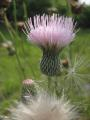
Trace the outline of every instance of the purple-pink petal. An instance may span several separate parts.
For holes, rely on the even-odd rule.
[[[72,18],[62,17],[60,17],[55,14],[54,15],[50,17],[51,16],[46,15],[46,16],[44,15],[40,17],[41,16],[35,16],[34,19],[34,26],[31,19],[31,17],[25,24],[25,32],[30,42],[37,45],[45,48],[50,47],[51,49],[54,45],[56,49],[60,49],[64,47],[72,42],[75,36],[75,31],[74,33],[75,26],[73,21]]]

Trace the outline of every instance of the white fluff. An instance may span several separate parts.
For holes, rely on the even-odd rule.
[[[77,116],[76,111],[74,107],[75,106],[70,105],[68,100],[67,103],[64,99],[64,97],[63,97],[60,99],[58,99],[54,97],[50,97],[49,95],[45,94],[40,94],[36,99],[31,101],[30,104],[26,105],[22,103],[19,103],[17,107],[11,110],[12,111],[11,118],[11,119],[16,120],[71,120],[76,119]]]

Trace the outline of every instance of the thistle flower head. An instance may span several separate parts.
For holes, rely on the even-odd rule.
[[[87,94],[87,90],[86,90],[85,86],[88,82],[86,81],[90,81],[90,75],[87,70],[89,69],[90,65],[90,60],[87,59],[87,57],[79,55],[75,55],[72,60],[69,58],[68,59],[68,66],[66,70],[66,72],[67,74],[63,76],[63,80],[62,78],[63,82],[62,81],[63,85],[62,83],[63,86],[65,91],[69,93],[70,92],[75,93],[77,97],[84,96]]]
[[[22,85],[23,83],[22,90],[22,100],[24,103],[28,103],[26,102],[30,101],[31,97],[35,96],[37,92],[36,88],[35,83],[32,79],[25,79],[27,80],[23,80]]]
[[[75,108],[72,108],[74,107],[70,105],[69,102],[64,102],[66,101],[62,98],[59,100],[56,99],[56,98],[48,96],[49,95],[42,94],[44,95],[40,95],[35,99],[37,100],[32,100],[30,104],[27,105],[23,104],[22,103],[17,106],[17,108],[13,109],[12,112],[12,119],[17,120],[71,120],[76,118],[76,115]]]
[[[73,41],[73,39],[75,36],[74,30],[75,26],[73,22],[72,18],[62,17],[61,15],[61,17],[55,14],[51,15],[53,16],[44,15],[40,17],[41,16],[35,16],[33,20],[33,23],[31,18],[25,23],[24,28],[25,28],[24,31],[28,38],[30,42],[35,44],[44,49],[50,49],[59,50],[67,45]]]
[[[31,79],[27,79],[22,82],[24,86],[25,85],[31,85],[35,82]]]
[[[5,48],[12,48],[13,47],[13,43],[10,41],[6,41],[2,43],[1,46]]]

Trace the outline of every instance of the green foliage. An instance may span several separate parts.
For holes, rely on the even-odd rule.
[[[56,0],[39,0],[37,3],[37,0],[13,0],[13,1],[7,12],[7,15],[9,19],[14,21],[15,19],[15,13],[16,15],[16,19],[19,20],[26,20],[27,18],[27,16],[32,16],[36,14],[40,14],[47,13],[48,8],[57,8],[59,14],[61,15],[65,15],[67,14],[67,10],[65,0],[61,2],[62,1]],[[77,22],[80,27],[85,27],[90,28],[90,6],[85,6],[87,7],[84,7],[81,13],[77,15],[74,15],[75,18]]]
[[[41,14],[46,12],[47,8],[51,7],[51,0],[39,0],[37,3],[37,0],[32,0],[29,5],[29,11],[32,11],[29,13],[34,14]]]
[[[26,18],[26,16],[32,16],[36,14],[40,14],[47,13],[49,7],[50,8],[57,8],[57,9],[61,15],[67,14],[66,13],[66,7],[65,0],[62,1],[58,0],[39,0],[37,3],[37,0],[13,0],[7,12],[7,15],[10,20],[14,20],[14,15],[15,15],[14,13],[16,8],[16,18],[19,20],[25,20]],[[25,15],[26,14],[28,15]]]
[[[76,16],[75,15],[76,21],[78,21],[79,26],[86,28],[90,28],[90,6],[86,6],[88,7],[85,7],[80,15]]]
[[[10,20],[14,20],[14,16],[15,14],[14,13],[16,8],[16,16],[18,20],[21,20],[25,18],[23,18],[24,14],[23,3],[23,1],[19,0],[13,0],[10,6],[7,11],[7,15],[9,19]],[[19,14],[18,15],[18,13],[19,13]]]
[[[58,12],[60,15],[64,15],[64,17],[67,13],[67,9],[65,5],[59,5],[57,6]]]
[[[47,89],[47,78],[40,73],[39,62],[40,62],[41,54],[41,50],[32,45],[27,42],[25,37],[20,33],[18,33],[18,30],[16,31],[10,26],[7,20],[6,21],[6,27],[2,28],[1,30],[3,35],[3,37],[0,32],[0,38],[1,42],[7,40],[11,40],[13,43],[17,54],[13,56],[8,56],[7,50],[4,48],[0,48],[0,95],[0,114],[7,114],[6,112],[8,107],[13,104],[13,101],[17,99],[19,100],[20,98],[21,86],[22,80],[29,78],[32,79],[36,80],[36,82],[37,82],[44,80],[43,88]],[[54,0],[39,0],[37,3],[37,0],[15,0],[17,1],[13,0],[12,4],[8,10],[7,13],[9,18],[15,22],[16,25],[17,20],[24,20],[28,17],[26,16],[31,16],[35,14],[41,14],[44,12],[46,12],[47,8],[52,7],[52,6],[57,8],[59,12],[59,14],[64,15],[66,14],[67,10],[64,3],[64,0],[62,6],[60,0],[57,0],[57,2]],[[77,55],[83,56],[85,57],[87,61],[86,62],[90,59],[90,55],[88,51],[90,50],[90,29],[86,30],[80,30],[76,38],[76,40],[72,45],[71,47],[72,57],[74,59],[76,54]],[[73,94],[73,92],[71,88],[70,96],[73,102],[76,102],[76,106],[78,102],[82,104],[84,114],[85,113],[88,117],[90,114],[89,110],[90,108],[89,102],[90,98],[89,96],[83,98],[79,96],[77,94]],[[90,11],[89,13],[90,8],[88,6],[78,18],[77,16],[77,20],[78,20],[80,25],[86,26],[87,25],[89,21],[88,20],[90,17]],[[68,48],[64,49],[60,56],[62,60],[64,57],[65,59],[65,55],[67,55],[67,49]],[[89,74],[90,68],[85,66],[86,69],[84,71],[83,67],[80,72],[85,72],[88,74]],[[63,75],[58,78],[60,85],[65,82],[62,79],[61,81]],[[85,79],[88,83],[90,82],[88,78],[82,74],[84,77],[84,81]],[[66,85],[71,83],[70,82],[68,79],[68,83],[66,80]],[[79,80],[77,79],[76,79],[77,81]]]
[[[31,16],[35,14],[41,14],[46,12],[47,10],[47,8],[51,7],[52,4],[51,3],[52,0],[43,0],[45,1],[41,0],[39,0],[37,3],[37,0],[13,0],[13,1],[7,12],[7,15],[10,20],[15,20],[13,19],[14,17],[13,18],[14,13],[13,15],[14,9],[16,7],[16,12],[17,10],[16,15],[16,16],[18,20],[22,20],[25,19],[25,11],[26,11],[28,16]],[[15,5],[16,3],[16,6]]]
[[[16,56],[8,56],[8,55],[5,49],[1,49],[0,47],[0,56],[1,54],[0,63],[0,114],[6,114],[7,110],[6,108],[7,108],[11,105],[12,105],[14,100],[19,99],[20,99],[21,81],[24,80],[23,75],[21,71],[20,67],[17,61]],[[17,50],[19,58],[23,68],[26,75],[26,78],[30,78],[35,80],[38,82],[44,80],[45,80],[44,84],[42,85],[44,89],[45,86],[46,88],[47,80],[44,76],[42,76],[40,72],[39,63],[41,56],[41,51],[36,47],[32,45],[27,43],[26,38],[21,34],[19,34],[21,38],[20,40],[15,36],[14,35],[15,39],[14,40],[16,43]],[[89,51],[90,41],[89,42],[90,36],[90,30],[85,30],[87,31],[81,30],[80,30],[77,36],[75,41],[72,45],[72,51],[73,57],[78,54],[85,57],[86,57],[88,61],[90,59],[90,55],[88,51]],[[77,96],[77,94],[72,94],[71,99],[72,97],[73,101],[76,101],[76,106],[78,102],[82,104],[84,114],[88,116],[90,115],[89,108],[90,110],[89,101],[90,97],[85,98],[82,98],[82,99]],[[11,39],[8,33],[4,30],[5,31],[2,31],[5,37],[6,35],[7,39]],[[61,54],[61,58],[64,58],[66,53],[67,53],[67,49],[65,49]],[[89,74],[90,68],[88,68],[87,70],[86,68],[85,72]],[[61,84],[61,77],[57,79],[60,81]],[[81,102],[82,100],[83,99],[83,102]],[[1,53],[4,52],[4,54]],[[86,77],[85,79],[87,79]],[[69,82],[68,83],[69,85]]]

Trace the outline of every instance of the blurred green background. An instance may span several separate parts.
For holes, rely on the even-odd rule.
[[[8,2],[8,0],[0,0],[0,114],[3,115],[1,114],[7,115],[8,113],[8,107],[13,104],[14,100],[20,100],[22,82],[23,80],[28,78],[36,80],[36,82],[47,79],[46,76],[42,75],[39,69],[39,65],[42,54],[41,50],[28,42],[26,37],[22,31],[22,28],[25,20],[26,20],[30,17],[32,17],[37,14],[42,15],[43,13],[46,14],[50,14],[57,13],[61,15],[66,16],[68,15],[68,9],[66,0],[38,0],[13,0]],[[90,7],[89,5],[81,4],[78,8],[76,3],[73,3],[71,7],[72,13],[71,15],[76,22],[77,20],[77,30],[79,29],[74,42],[71,46],[72,57],[79,56],[83,56],[87,63],[90,59]],[[81,112],[83,113],[83,118],[81,119],[90,119],[90,94],[87,96],[81,97],[77,97],[79,96],[72,94],[74,95],[70,97],[74,99],[73,100],[77,101],[81,104],[82,108]],[[80,71],[88,76],[84,76],[84,82],[85,80],[88,85],[90,85],[90,61],[87,66]],[[66,47],[61,54],[61,58],[64,59],[67,57],[68,52]],[[89,90],[87,91],[90,91],[90,87]]]

